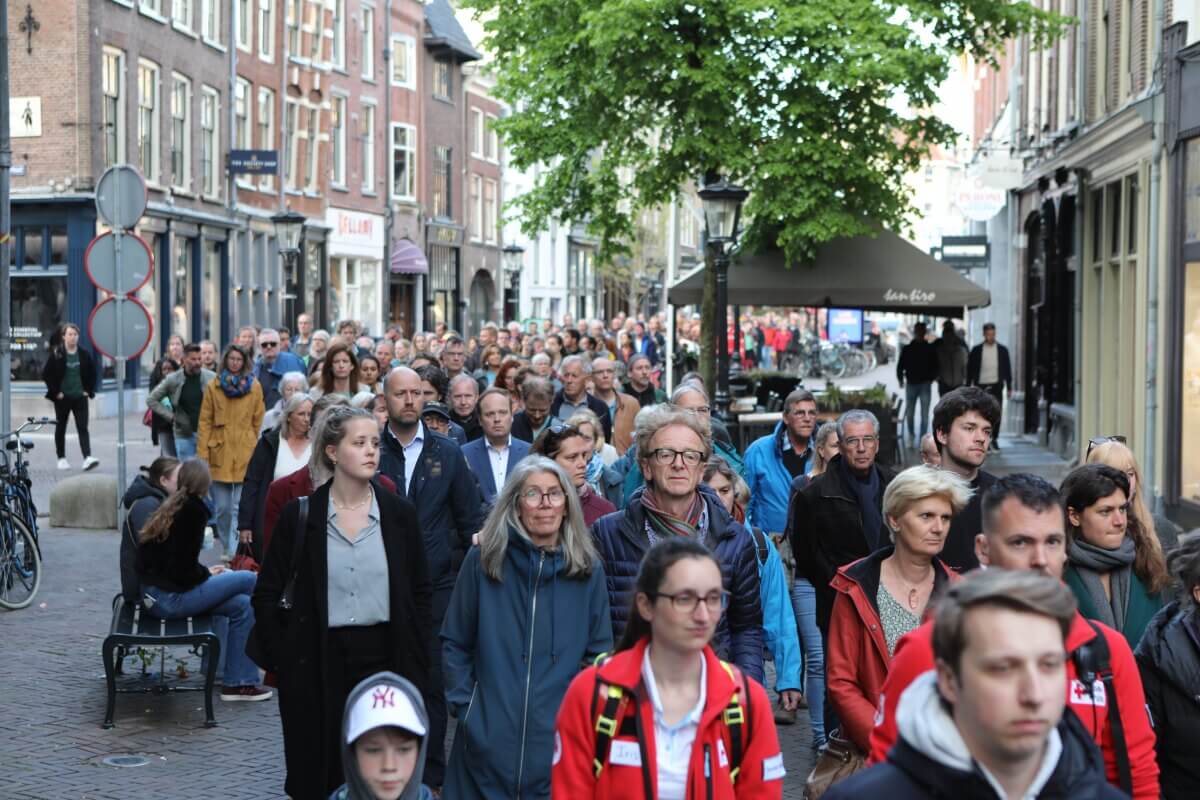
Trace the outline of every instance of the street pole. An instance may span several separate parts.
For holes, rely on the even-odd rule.
[[[730,396],[729,391],[729,359],[727,295],[729,259],[724,243],[716,245],[719,249],[716,260],[716,274],[715,313],[718,341],[717,386],[714,400],[718,418],[724,421],[729,419]]]
[[[0,431],[11,431],[11,403],[12,399],[11,382],[12,365],[11,356],[11,309],[10,276],[11,220],[10,180],[12,155],[9,110],[9,92],[8,3],[0,3]]]

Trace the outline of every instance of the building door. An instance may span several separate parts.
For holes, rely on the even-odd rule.
[[[490,274],[484,270],[480,270],[473,276],[470,292],[470,302],[469,309],[471,326],[469,331],[473,334],[478,333],[489,319],[494,302],[495,292],[494,282]]]

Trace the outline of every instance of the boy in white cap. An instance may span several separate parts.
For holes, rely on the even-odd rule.
[[[365,679],[356,686],[347,699],[343,720],[343,769],[347,782],[330,796],[330,800],[432,800],[432,792],[421,783],[426,754],[428,716],[420,693],[413,684],[392,672],[380,672]]]

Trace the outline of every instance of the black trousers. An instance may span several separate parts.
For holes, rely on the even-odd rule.
[[[996,399],[1002,414],[1004,393],[1004,384],[1001,382],[992,384],[982,384],[981,387],[989,394]],[[997,428],[993,433],[993,442],[999,438],[1001,425],[997,423]]]
[[[89,403],[86,395],[82,395],[77,398],[69,398],[65,397],[54,401],[56,419],[56,425],[54,434],[57,458],[61,459],[65,458],[66,423],[70,415],[74,414],[76,428],[82,453],[85,459],[91,455],[90,440],[88,425]]]
[[[388,623],[367,626],[331,627],[328,632],[330,675],[330,690],[336,692],[330,711],[344,709],[349,694],[359,682],[380,671],[396,671],[392,661]],[[326,796],[345,782],[342,771],[341,748],[342,717],[340,712],[335,720],[330,720],[328,737],[331,750],[326,773],[327,785],[322,796]]]

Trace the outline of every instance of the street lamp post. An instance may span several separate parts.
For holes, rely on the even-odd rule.
[[[514,243],[510,243],[502,249],[503,265],[507,284],[505,316],[507,320],[519,319],[520,314],[519,303],[520,277],[523,266],[523,255],[526,249]]]
[[[284,298],[288,303],[287,322],[295,331],[296,319],[296,303],[299,280],[297,265],[300,253],[300,246],[304,225],[306,220],[305,216],[293,210],[289,209],[271,217],[275,232],[278,252],[284,259],[287,282],[291,284],[291,292],[285,289]]]
[[[716,316],[719,323],[718,334],[717,388],[714,399],[717,416],[723,420],[727,419],[730,405],[729,382],[728,309],[728,280],[729,256],[738,239],[741,207],[748,195],[746,190],[722,177],[718,182],[705,185],[698,193],[702,202],[705,219],[707,245],[715,248],[716,286]]]

